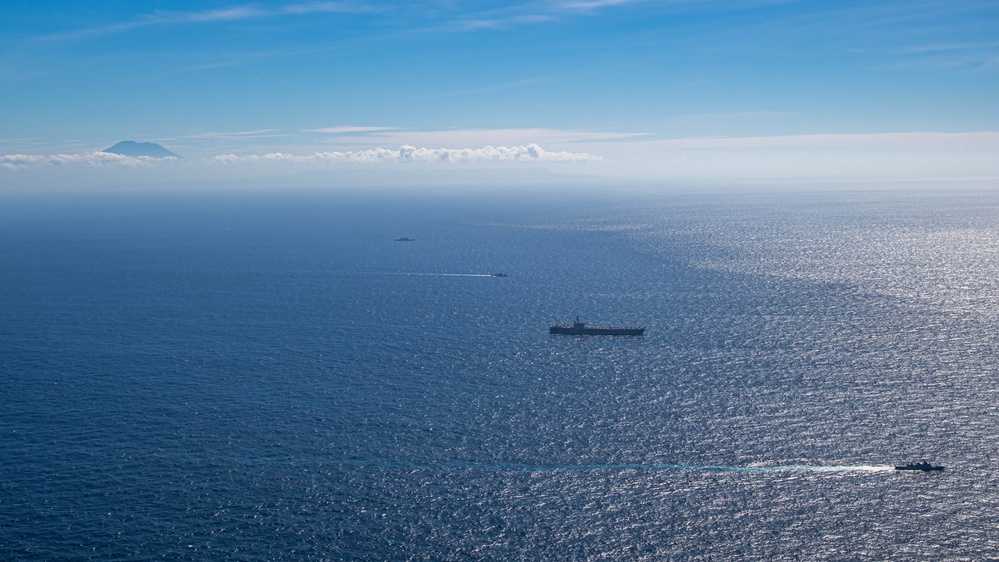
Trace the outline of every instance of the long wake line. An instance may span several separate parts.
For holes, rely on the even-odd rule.
[[[631,470],[654,471],[692,471],[715,472],[887,472],[894,471],[893,465],[845,465],[823,466],[793,465],[771,466],[682,465],[670,464],[602,464],[555,466],[534,466],[502,463],[498,464],[488,464],[468,462],[444,462],[421,465],[380,461],[367,462],[363,461],[342,461],[337,464],[357,466],[372,466],[413,470],[440,469],[450,469],[541,473],[575,472],[582,471],[622,471]]]
[[[432,273],[410,272],[356,272],[357,274],[364,275],[379,275],[402,276],[427,276],[450,277],[494,277],[497,275],[485,273]]]

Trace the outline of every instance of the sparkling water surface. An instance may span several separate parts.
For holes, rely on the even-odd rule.
[[[999,434],[999,192],[915,191],[671,195],[637,191],[592,193],[333,193],[157,195],[8,200],[0,213],[0,559],[494,560],[987,560],[999,553],[999,479],[993,471]],[[546,326],[578,316],[592,323],[647,326],[643,337],[549,336]],[[923,459],[948,466],[943,473],[895,473],[892,465]]]

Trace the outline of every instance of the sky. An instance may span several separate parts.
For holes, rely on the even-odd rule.
[[[669,182],[975,178],[999,178],[999,4],[993,0],[819,1],[795,0],[708,0],[366,1],[157,1],[3,0],[0,21],[0,185],[31,187],[49,182],[124,181],[175,176],[187,180],[310,173],[335,180],[381,170],[402,179],[411,173],[509,174],[513,177],[587,176]],[[159,143],[184,158],[178,161],[115,157],[98,152],[122,140]]]

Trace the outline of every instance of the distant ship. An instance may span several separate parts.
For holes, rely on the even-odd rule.
[[[402,237],[394,240],[394,241],[401,242],[410,242],[415,241],[415,239],[406,237]]]
[[[571,325],[550,325],[550,334],[581,335],[644,335],[645,327],[623,327],[601,326],[590,326],[580,321],[577,316],[575,323]]]
[[[944,466],[935,466],[925,461],[922,461],[917,463],[910,463],[905,465],[895,466],[895,470],[900,471],[922,471],[926,472],[933,471],[944,471]]]
[[[491,276],[496,277],[507,277],[507,274],[503,273],[492,273]]]

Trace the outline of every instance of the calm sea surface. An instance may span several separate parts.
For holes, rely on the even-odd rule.
[[[318,560],[999,560],[999,192],[941,191],[687,195],[619,194],[271,194],[164,195],[5,199],[0,210],[0,559],[11,560],[81,559]],[[647,326],[644,337],[549,336],[548,323],[572,321],[576,315],[591,323]],[[892,464],[925,459],[948,466],[943,473],[895,473]]]

